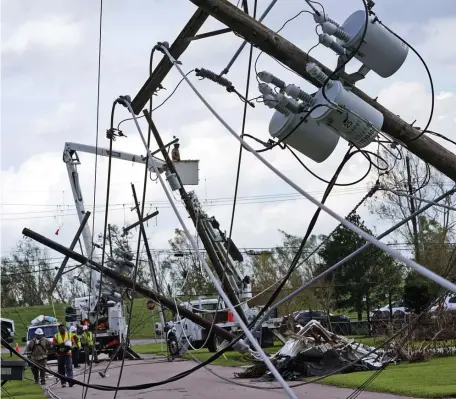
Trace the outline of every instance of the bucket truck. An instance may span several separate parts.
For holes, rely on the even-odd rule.
[[[215,251],[222,267],[224,276],[229,282],[239,300],[238,303],[248,322],[252,321],[259,312],[259,308],[249,306],[248,302],[252,297],[251,277],[247,275],[242,276],[239,272],[239,266],[244,260],[242,255],[234,243],[220,228],[220,224],[213,216],[209,217],[203,210],[195,192],[189,192],[188,195],[192,209],[195,214],[196,218],[203,227],[199,234],[206,234],[212,247]],[[168,322],[164,329],[166,335],[169,352],[173,357],[182,356],[189,347],[198,348],[207,347],[210,352],[215,352],[221,343],[220,339],[208,330],[185,318],[181,318],[179,314],[175,314],[173,321]],[[241,331],[239,324],[235,322],[232,314],[221,299],[215,298],[199,298],[199,299],[183,303],[181,305],[215,323],[219,327],[235,333]],[[283,320],[277,317],[269,319],[262,327],[257,337],[263,347],[273,346],[274,336],[284,340],[279,331]],[[155,329],[161,332],[161,326],[156,323]]]
[[[100,279],[100,273],[92,268],[90,282],[83,281],[89,285],[90,295],[85,297],[74,298],[70,306],[66,310],[66,320],[68,328],[73,325],[79,328],[84,324],[88,324],[96,330],[96,348],[97,352],[113,354],[114,353],[124,353],[116,350],[120,344],[124,343],[127,336],[127,326],[125,320],[124,296],[129,294],[124,288],[109,278]],[[77,167],[81,163],[78,153],[88,153],[108,157],[110,151],[104,148],[68,142],[66,142],[63,153],[63,161],[65,162],[79,220],[81,224],[86,212],[78,174]],[[128,276],[130,275],[134,268],[133,257],[130,253],[118,250],[112,257],[107,257],[106,267]],[[180,174],[184,184],[193,185],[198,185],[198,161],[179,161],[175,165]],[[95,252],[95,247],[92,241],[92,234],[89,223],[85,223],[81,234],[87,257],[96,259]],[[147,157],[112,150],[112,158],[142,164],[146,164]],[[165,162],[157,158],[153,158],[161,174],[166,170]],[[128,349],[126,353],[134,357],[135,353]],[[155,291],[159,290],[152,278]],[[149,165],[149,169],[153,171],[152,165]],[[99,296],[101,282],[101,296]]]

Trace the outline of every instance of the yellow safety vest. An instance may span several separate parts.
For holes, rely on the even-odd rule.
[[[91,332],[89,331],[84,331],[82,335],[81,340],[83,344],[84,345],[89,346],[93,346],[93,337]]]
[[[53,337],[56,339],[58,347],[57,346],[57,351],[59,354],[70,355],[71,353],[71,348],[70,350],[66,350],[66,349],[60,346],[60,345],[64,344],[65,341],[71,341],[72,339],[71,335],[67,332],[66,331],[64,336],[63,338],[60,332],[59,332]]]
[[[81,340],[78,336],[77,333],[72,333],[71,335],[73,338],[73,347],[79,349],[81,348]]]

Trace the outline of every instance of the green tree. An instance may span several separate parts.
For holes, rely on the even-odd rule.
[[[253,282],[252,281],[253,292],[258,293],[271,287],[258,301],[263,304],[277,287],[279,282],[285,277],[302,241],[301,237],[295,236],[279,230],[282,237],[280,245],[270,251],[251,251],[248,253],[250,260],[249,265],[252,272]],[[297,264],[297,267],[288,280],[283,289],[279,297],[280,298],[288,294],[292,291],[300,287],[311,275],[316,261],[316,257],[307,258],[312,251],[317,247],[319,237],[312,235],[307,242]],[[313,291],[308,291],[296,297],[280,309],[281,314],[288,314],[294,311],[303,309],[308,307],[315,303],[315,296]]]
[[[435,220],[429,219],[425,217],[419,217],[420,230],[419,235],[419,243],[420,263],[436,273],[441,275],[453,281],[456,281],[456,246],[452,243],[453,239],[453,234],[448,228],[441,225]],[[404,289],[404,304],[416,313],[420,313],[426,309],[441,293],[440,286],[434,283],[417,273],[412,271],[406,278]]]
[[[124,234],[122,229],[117,225],[109,225],[107,240],[106,250],[109,255],[112,253],[114,258],[120,253],[125,252],[131,254],[134,258],[132,262],[136,263],[135,259],[137,254],[136,247],[137,242],[136,241],[131,230]],[[140,255],[136,280],[140,284],[147,284],[150,279],[150,274],[147,259],[145,252],[140,250]],[[103,239],[103,234],[98,234],[98,241],[101,246]],[[135,243],[133,248],[131,244],[133,242]],[[113,247],[110,247],[111,243]]]
[[[211,295],[215,295],[217,292],[202,266],[197,255],[193,249],[183,230],[176,228],[174,236],[169,242],[171,249],[170,253],[161,265],[166,275],[172,294],[177,295],[196,296]],[[209,260],[206,259],[209,266],[210,264]]]
[[[47,294],[55,274],[55,270],[50,263],[48,254],[46,250],[40,247],[32,240],[28,238],[25,238],[20,241],[10,255],[1,259],[2,289],[2,305],[7,307],[7,304],[16,305],[27,305],[29,306],[42,305],[47,302]]]
[[[369,246],[364,252],[356,256],[339,268],[331,275],[326,277],[326,281],[332,283],[337,306],[341,308],[351,308],[357,312],[358,320],[362,320],[362,315],[366,299],[372,303],[394,286],[400,284],[401,280],[400,269],[389,255],[374,246]],[[330,267],[365,244],[365,240],[357,234],[341,225],[335,231],[319,252],[322,261],[315,270],[316,275]],[[347,217],[347,220],[371,234],[358,214],[354,213]]]
[[[425,310],[429,305],[432,300],[432,287],[430,282],[422,276],[415,272],[410,272],[405,281],[404,290],[404,303],[405,307],[409,308],[414,312],[418,314]]]

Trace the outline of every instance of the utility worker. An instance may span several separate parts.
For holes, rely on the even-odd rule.
[[[58,333],[54,335],[53,344],[56,348],[56,353],[58,364],[58,372],[61,376],[65,376],[72,379],[73,377],[72,355],[71,351],[73,344],[73,340],[71,334],[67,332],[65,326],[62,324],[60,324]],[[61,378],[61,383],[62,387],[66,387],[66,380]],[[69,385],[71,388],[74,384],[69,381]]]
[[[171,152],[171,157],[173,162],[178,162],[181,160],[180,157],[180,152],[179,150],[180,144],[175,142],[174,147]]]
[[[51,347],[51,343],[44,337],[44,333],[42,329],[38,328],[35,332],[35,338],[29,342],[25,350],[25,352],[31,360],[43,367],[39,369],[36,365],[32,365],[31,368],[34,378],[35,384],[38,384],[40,379],[41,386],[46,384],[45,377],[46,373],[44,369],[47,367],[47,356],[48,352]]]
[[[85,356],[85,362],[86,364],[90,364],[90,357],[89,359],[90,354],[93,354],[93,359],[94,359],[96,363],[98,363],[98,359],[96,350],[94,344],[92,332],[90,331],[89,330],[87,325],[83,325],[83,332],[81,337],[81,341]]]
[[[77,334],[77,329],[75,326],[71,326],[69,331],[73,341],[72,355],[72,359],[73,367],[76,368],[80,368],[79,364],[79,360],[81,345],[81,341],[78,335]]]

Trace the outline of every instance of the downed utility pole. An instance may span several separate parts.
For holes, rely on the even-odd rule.
[[[225,270],[215,250],[211,240],[203,224],[197,217],[191,200],[183,185],[174,165],[169,155],[164,147],[163,142],[157,129],[148,111],[144,110],[143,112],[146,119],[157,142],[158,147],[160,148],[168,169],[171,174],[175,174],[179,182],[179,192],[187,210],[190,216],[209,257],[210,261],[218,276],[228,297],[234,306],[237,307],[237,311],[244,322],[248,322],[240,304],[239,299],[226,275]]]
[[[158,87],[159,88],[161,83],[171,69],[172,65],[167,56],[164,56],[153,72],[149,77],[132,102],[132,108],[137,115],[149,100]],[[208,13],[198,8],[189,21],[173,43],[170,48],[170,52],[176,60],[178,59],[187,48],[190,43],[187,39],[195,36],[208,17]]]
[[[82,263],[99,272],[121,285],[131,289],[133,286],[133,281],[129,278],[125,277],[109,268],[105,267],[102,268],[100,264],[62,245],[25,227],[22,232],[25,236],[30,238],[70,258]],[[144,296],[157,302],[174,312],[178,312],[181,316],[185,317],[209,331],[212,328],[213,333],[223,339],[230,341],[236,337],[228,331],[205,319],[186,308],[175,304],[175,302],[144,286],[136,284],[135,290]]]
[[[331,76],[333,71],[322,64],[296,46],[256,20],[226,0],[190,0],[190,1],[240,35],[259,49],[283,63],[315,86],[322,87],[321,83],[312,78],[306,70],[306,64],[310,62],[317,64],[326,75]],[[421,132],[416,129],[373,99],[356,87],[352,87],[352,92],[382,113],[384,117],[382,130],[393,138],[405,144],[409,150],[421,159],[431,165],[451,179],[456,181],[456,155],[424,134],[417,138]],[[346,74],[341,74],[341,77],[346,77]]]

